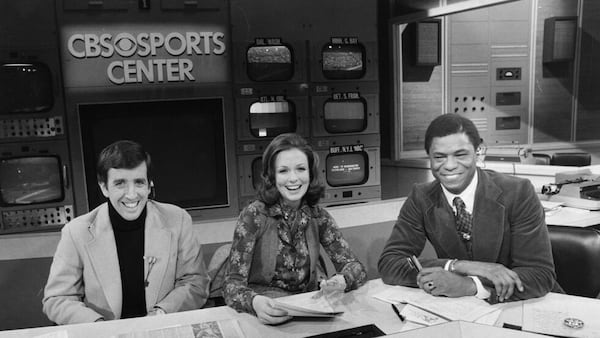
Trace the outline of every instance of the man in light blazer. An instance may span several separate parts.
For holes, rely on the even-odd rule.
[[[148,200],[152,188],[150,155],[138,144],[131,141],[117,141],[104,149],[99,156],[97,171],[99,186],[108,201],[90,212],[75,219],[63,227],[60,240],[51,267],[43,298],[43,310],[50,320],[58,324],[71,324],[160,314],[197,309],[203,306],[208,296],[209,280],[202,257],[201,247],[193,233],[190,216],[185,210],[173,205]]]
[[[458,297],[472,295],[492,303],[540,297],[551,291],[563,291],[556,282],[551,248],[543,209],[532,185],[528,180],[477,168],[477,151],[480,146],[481,138],[473,122],[457,114],[446,114],[434,119],[426,131],[425,148],[429,158],[432,173],[436,180],[432,182],[415,184],[403,205],[394,228],[378,262],[378,269],[385,283],[419,287],[428,293],[438,296]],[[423,268],[420,272],[408,259],[411,255],[420,256],[426,241],[430,241],[439,257],[435,259],[421,259]],[[457,223],[472,225],[457,228]],[[465,217],[454,218],[459,214]],[[465,223],[463,219],[473,220]]]

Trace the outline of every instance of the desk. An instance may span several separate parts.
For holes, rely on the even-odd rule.
[[[291,337],[289,338],[302,337],[374,323],[387,334],[401,331],[404,325],[398,318],[389,305],[371,296],[387,286],[378,279],[370,281],[365,285],[357,290],[345,294],[339,309],[346,311],[340,316],[332,319],[312,320],[295,320],[276,326],[262,325],[254,316],[244,313],[238,313],[231,308],[224,306],[170,314],[157,317],[145,317],[85,324],[46,327],[7,331],[0,331],[0,338],[29,337],[62,330],[66,330],[71,338],[81,337],[88,338],[103,338],[122,333],[145,330],[155,329],[168,326],[191,324],[205,321],[229,319],[233,318],[237,319],[242,330],[247,338],[258,337],[271,338]]]
[[[247,338],[258,337],[272,338],[287,337],[302,337],[354,327],[373,323],[386,333],[399,337],[429,337],[428,331],[421,330],[411,331],[406,330],[417,328],[416,324],[401,322],[388,304],[372,296],[390,287],[379,279],[369,281],[365,286],[344,295],[341,301],[341,306],[335,309],[346,311],[341,316],[330,319],[312,320],[295,320],[276,326],[261,325],[255,317],[244,313],[238,313],[234,310],[226,306],[169,314],[157,317],[147,317],[83,324],[35,328],[0,332],[0,338],[31,337],[52,332],[67,331],[70,338],[82,337],[87,338],[106,337],[129,332],[156,329],[169,326],[191,324],[212,320],[237,319],[242,330]],[[451,324],[448,328],[462,332],[466,330],[477,333],[471,336],[459,335],[469,337],[474,336],[500,337],[515,336],[515,332],[523,334],[522,332],[483,325],[467,323],[463,324]],[[522,326],[522,302],[509,303],[497,322],[498,327],[505,323]],[[600,301],[596,301],[599,309],[594,311],[600,312]]]

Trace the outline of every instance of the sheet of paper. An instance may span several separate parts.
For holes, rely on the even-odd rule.
[[[448,322],[448,321],[437,316],[431,313],[418,308],[410,304],[405,305],[400,313],[407,319],[405,320],[427,326],[440,324]]]
[[[390,303],[408,303],[425,309],[429,311],[451,320],[460,320],[472,322],[481,317],[499,308],[499,306],[493,306],[480,299],[472,296],[455,298],[441,297],[432,296],[420,289],[401,286],[393,286],[373,296],[374,297]]]
[[[187,325],[172,326],[162,328],[143,331],[139,331],[116,335],[114,338],[161,338],[165,337],[174,338],[243,338],[245,337],[239,326],[239,323],[234,319],[228,320],[210,321]]]
[[[527,331],[569,337],[600,337],[600,320],[598,320],[598,314],[600,314],[600,300],[583,297],[570,296],[556,293],[550,293],[541,298],[525,301],[523,308],[523,323],[522,330]],[[566,318],[573,318],[583,321],[583,328],[571,328],[564,324]]]
[[[276,306],[287,311],[289,315],[296,316],[319,317],[328,317],[341,314],[344,311],[337,311],[331,304],[327,296],[321,295],[312,291],[311,293],[302,293],[300,294],[274,299]]]
[[[497,309],[493,311],[483,316],[482,316],[474,321],[476,323],[493,326],[495,325],[503,311],[502,309]]]
[[[35,336],[34,338],[68,338],[68,332],[65,330],[61,330],[63,331],[57,331]]]

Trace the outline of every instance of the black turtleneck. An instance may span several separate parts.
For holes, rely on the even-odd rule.
[[[144,233],[146,214],[146,206],[143,210],[139,217],[135,220],[129,221],[122,218],[109,201],[109,215],[113,230],[116,244],[122,285],[122,309],[121,318],[128,318],[145,316],[147,314],[145,297],[144,270]]]

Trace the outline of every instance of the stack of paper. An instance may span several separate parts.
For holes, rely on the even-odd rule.
[[[276,307],[287,311],[289,315],[303,317],[332,317],[343,313],[343,311],[336,311],[328,299],[327,295],[321,295],[315,298],[315,292],[311,293],[303,293],[276,299],[275,304]]]
[[[398,304],[407,304],[403,309],[401,313],[408,320],[424,325],[430,325],[437,324],[449,321],[458,320],[488,324],[489,323],[494,324],[501,312],[501,305],[491,305],[482,300],[472,296],[468,297],[451,298],[445,297],[438,297],[425,293],[422,289],[400,286],[394,286],[372,296],[389,303]]]

